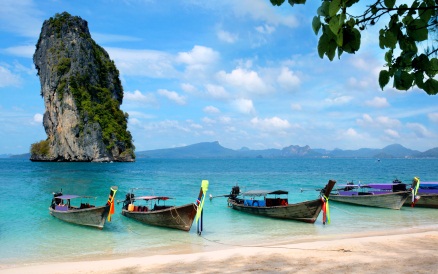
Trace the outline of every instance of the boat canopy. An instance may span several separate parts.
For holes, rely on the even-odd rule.
[[[57,196],[53,198],[59,199],[63,199],[67,200],[79,198],[86,198],[90,199],[93,198],[97,198],[93,196],[84,196],[76,195],[64,194],[66,195]]]
[[[248,191],[241,194],[244,196],[258,196],[275,195],[288,194],[288,191],[280,190],[274,190],[276,191],[268,190],[250,190],[252,191]]]
[[[152,200],[165,200],[172,199],[172,198],[165,196],[141,196],[137,197],[134,197],[134,200],[147,200],[145,201]]]

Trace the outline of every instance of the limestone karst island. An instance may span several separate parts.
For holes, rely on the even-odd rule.
[[[119,73],[114,63],[109,57],[108,53],[91,38],[87,21],[64,12],[44,21],[33,59],[41,82],[41,95],[44,99],[45,109],[43,124],[48,139],[32,144],[30,161],[83,161],[88,162],[135,161],[134,147],[131,134],[127,129],[128,114],[123,112],[120,108],[123,100],[123,88],[119,77]]]

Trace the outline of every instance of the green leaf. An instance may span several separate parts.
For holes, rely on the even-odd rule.
[[[407,90],[412,87],[414,79],[414,75],[412,74],[407,73],[409,72],[398,70],[394,75],[394,87],[399,90]]]
[[[275,6],[279,6],[282,5],[285,0],[271,0],[271,4]]]
[[[324,17],[329,16],[329,8],[330,2],[325,1],[324,0],[319,8],[318,7],[317,14]]]
[[[331,17],[337,14],[338,10],[339,11],[341,7],[341,0],[332,0],[329,5],[329,16],[331,16]]]
[[[383,89],[388,83],[390,78],[389,76],[389,72],[386,70],[381,70],[379,74],[379,85],[382,90],[383,90]]]
[[[342,47],[338,47],[338,56],[339,60],[341,56],[343,52],[343,51]]]
[[[430,69],[430,63],[429,58],[424,54],[422,54],[418,56],[414,58],[413,57],[412,64],[413,69],[420,71],[426,71]]]
[[[319,40],[317,50],[318,48],[318,53],[321,59],[322,59],[325,53],[327,52],[328,48],[328,44],[329,40],[327,36],[327,34],[323,33],[320,38]]]
[[[423,11],[419,14],[422,21],[427,22],[429,22],[431,18],[434,14],[433,9],[427,9]]]
[[[312,21],[312,28],[315,34],[316,35],[317,35],[321,27],[321,23],[320,18],[319,16],[314,16],[313,20]]]
[[[424,83],[423,78],[424,80],[424,75],[422,71],[418,71],[414,73],[415,85],[417,85],[418,88],[423,89],[424,89]]]
[[[383,41],[382,41],[386,48],[394,49],[396,47],[397,41],[397,36],[390,30],[386,32],[384,38],[383,36]]]
[[[427,94],[432,95],[436,95],[438,92],[438,81],[434,79],[430,78],[424,83],[424,88],[423,88],[426,92]]]
[[[390,64],[391,63],[392,63],[393,54],[393,50],[392,49],[388,50],[385,54],[385,61]]]
[[[305,4],[306,0],[288,0],[289,4],[292,6],[294,6],[294,4]]]
[[[341,28],[344,24],[346,17],[346,15],[343,11],[339,16],[339,24]]]
[[[343,45],[343,30],[342,27],[339,31],[338,36],[336,38],[336,42],[338,47],[342,47]]]
[[[379,32],[379,47],[382,49],[386,48],[385,47],[384,40],[385,42],[385,30],[381,29]]]
[[[355,28],[344,28],[343,33],[343,50],[346,52],[350,53],[354,53],[359,49],[360,45],[360,32]]]
[[[401,4],[403,5],[400,5],[398,10],[397,13],[400,17],[401,16],[408,10],[408,6],[405,4]]]
[[[402,20],[403,24],[408,25],[414,20],[412,16],[410,15],[405,16]]]
[[[352,42],[352,48],[354,51],[358,51],[360,47],[361,41],[361,35],[358,29],[354,28],[352,30],[354,37],[353,41]]]
[[[353,28],[356,23],[356,21],[352,18],[350,18],[346,23],[349,28]]]
[[[432,58],[431,60],[430,58],[429,67],[430,65],[429,70],[431,70],[427,72],[427,73],[429,77],[433,77],[438,74],[438,59],[436,58]]]
[[[332,16],[329,22],[329,26],[330,30],[334,33],[332,34],[338,35],[339,29],[339,20],[338,16],[334,16],[333,18]]]
[[[394,0],[384,0],[384,3],[387,8],[393,8],[395,4],[396,1]]]
[[[336,53],[337,45],[335,41],[334,40],[330,40],[326,54],[330,61],[332,61],[333,60]]]
[[[407,29],[407,33],[414,41],[418,42],[423,41],[428,39],[428,31],[425,23],[423,22],[425,21],[420,20],[416,19],[418,20],[415,20],[409,25]]]
[[[345,2],[346,7],[350,7],[356,3],[360,1],[358,0],[347,0],[345,1],[346,3]]]

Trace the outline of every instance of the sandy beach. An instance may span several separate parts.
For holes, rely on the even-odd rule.
[[[411,228],[409,231],[403,230],[380,233],[380,235],[372,234],[359,234],[345,238],[329,239],[277,245],[251,247],[221,246],[217,250],[198,253],[189,253],[158,255],[143,257],[134,257],[106,260],[95,260],[71,262],[43,263],[27,265],[1,266],[0,273],[145,273],[279,273],[438,273],[438,231],[432,230],[423,230],[417,231]]]

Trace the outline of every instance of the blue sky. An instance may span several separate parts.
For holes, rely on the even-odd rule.
[[[312,148],[340,149],[379,148],[396,143],[422,151],[438,146],[438,96],[429,96],[421,90],[397,91],[389,86],[382,91],[378,85],[378,73],[383,67],[383,52],[378,46],[378,26],[362,34],[362,44],[359,52],[353,55],[343,54],[341,60],[320,59],[316,49],[318,38],[311,29],[311,21],[316,12],[318,1],[310,1],[305,5],[273,7],[268,0],[177,1],[131,0],[60,1],[2,0],[0,11],[0,153],[28,153],[31,144],[47,138],[42,123],[44,103],[40,95],[40,84],[32,58],[43,22],[56,14],[66,11],[87,21],[93,39],[107,51],[119,70],[124,90],[124,99],[121,107],[130,117],[128,127],[132,134],[137,151],[183,146],[201,142],[219,141],[222,146],[234,149],[245,147],[252,149],[281,148],[291,145],[308,145]]]

